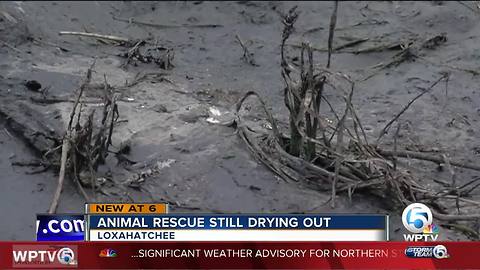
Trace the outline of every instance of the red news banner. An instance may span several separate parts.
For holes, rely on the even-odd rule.
[[[180,269],[220,268],[225,269],[256,268],[295,269],[338,269],[342,268],[363,269],[405,268],[412,269],[480,269],[480,242],[366,242],[217,242],[146,242],[140,243],[98,242],[0,242],[0,269],[50,269],[55,268],[94,269],[131,269],[135,268]],[[418,258],[424,256],[429,256],[428,251],[438,246],[442,247],[440,254],[436,248],[435,255],[428,258]]]

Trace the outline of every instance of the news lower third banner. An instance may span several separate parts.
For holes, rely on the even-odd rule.
[[[388,216],[382,215],[324,215],[320,214],[304,215],[260,214],[244,215],[227,215],[223,214],[211,215],[191,215],[179,214],[157,215],[92,215],[87,215],[86,240],[91,241],[384,241],[389,240],[388,223]]]
[[[36,241],[169,241],[338,241],[389,241],[389,215],[361,214],[310,214],[306,215],[294,214],[173,214],[168,212],[168,205],[163,203],[97,203],[85,205],[85,214],[38,214],[36,225]]]
[[[0,269],[17,269],[21,268],[36,269],[66,268],[81,269],[133,269],[137,268],[148,269],[251,269],[269,268],[282,269],[387,269],[391,268],[402,269],[480,269],[480,261],[475,254],[480,254],[480,242],[287,242],[145,242],[141,243],[123,242],[0,242]]]

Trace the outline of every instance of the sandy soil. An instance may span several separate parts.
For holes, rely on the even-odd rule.
[[[130,171],[113,156],[101,170],[112,176],[96,196],[100,201],[169,201],[175,211],[224,212],[306,212],[391,213],[393,239],[400,240],[404,230],[399,217],[400,211],[375,198],[356,193],[351,204],[345,195],[340,195],[338,208],[332,209],[326,203],[330,195],[298,185],[283,182],[253,158],[231,128],[207,123],[208,111],[212,106],[226,111],[244,93],[253,89],[264,97],[278,119],[286,122],[287,116],[283,101],[283,82],[280,75],[280,48],[282,25],[277,11],[286,11],[296,4],[301,14],[289,45],[308,41],[318,48],[326,48],[329,18],[333,7],[331,2],[126,2],[0,2],[0,107],[3,117],[0,128],[0,182],[2,187],[0,213],[3,218],[0,233],[0,239],[32,239],[34,214],[47,211],[57,180],[54,172],[28,175],[29,168],[12,166],[12,161],[34,159],[36,154],[5,126],[8,117],[16,116],[29,117],[25,106],[41,114],[52,130],[62,132],[72,103],[66,102],[44,105],[32,104],[30,97],[41,98],[41,94],[30,91],[22,83],[27,80],[36,80],[46,87],[50,96],[72,97],[93,59],[97,58],[93,83],[102,83],[104,74],[120,94],[120,119],[125,121],[118,125],[114,137],[114,146],[131,143],[129,159],[138,162]],[[369,39],[333,55],[332,66],[357,80],[354,102],[370,138],[376,138],[381,128],[410,100],[446,72],[450,73],[448,84],[441,83],[434,90],[417,101],[401,118],[403,126],[399,136],[399,144],[406,149],[444,153],[454,160],[477,163],[480,152],[480,102],[479,77],[464,69],[479,70],[480,9],[468,3],[436,1],[422,2],[394,2],[352,2],[340,3],[334,44],[339,46],[353,39]],[[113,35],[133,39],[154,39],[162,46],[173,48],[175,55],[172,70],[163,70],[152,64],[120,66],[126,60],[118,56],[125,48],[101,42],[91,38],[57,35],[61,31],[80,31]],[[383,69],[373,67],[391,61],[401,44],[416,43],[444,33],[448,40],[431,49],[423,48],[417,52],[420,57]],[[450,180],[450,172],[438,171],[435,163],[407,162],[425,185],[432,185],[432,178]],[[70,181],[62,194],[59,212],[82,212],[83,199]],[[130,188],[122,183],[134,174],[160,164],[160,172],[146,178],[139,188]],[[156,24],[180,25],[216,24],[221,26],[204,28],[188,27],[158,28],[120,21],[118,17]],[[147,79],[131,87],[123,87],[139,73],[160,72],[165,80]],[[242,61],[242,50],[235,38],[236,34],[240,36],[253,54],[257,67]],[[457,181],[465,183],[480,176],[478,172],[456,168]],[[367,53],[351,53],[345,51],[367,49],[380,44],[389,44],[394,49]],[[468,239],[465,235],[445,229],[441,231],[440,239]],[[326,52],[315,52],[315,61],[322,65],[326,62]],[[390,133],[384,140],[385,146],[392,146],[392,137]],[[92,89],[86,95],[95,98],[99,93]],[[288,48],[292,55],[299,51],[293,47]],[[258,113],[259,122],[265,121]]]

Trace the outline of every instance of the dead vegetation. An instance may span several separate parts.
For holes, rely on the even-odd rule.
[[[246,43],[242,41],[242,40],[238,34],[234,36],[241,47],[243,51],[242,59],[248,64],[252,66],[259,66],[256,62],[254,56],[255,55],[251,52],[249,50]]]
[[[127,48],[127,50],[118,56],[126,59],[122,66],[125,69],[130,63],[136,66],[140,63],[154,63],[160,68],[166,70],[170,69],[174,67],[173,63],[174,53],[174,49],[158,45],[158,42],[154,42],[142,39],[141,40],[137,40],[111,35],[106,35],[94,33],[62,31],[58,35],[68,35],[92,38],[103,42],[112,43]]]
[[[130,24],[138,24],[136,25],[151,27],[159,29],[181,28],[214,28],[223,27],[223,25],[219,24],[183,24],[179,25],[165,24],[161,24],[146,22],[139,21],[134,19],[135,18],[121,18],[113,16],[113,20],[124,22]]]
[[[12,160],[11,166],[32,167],[36,168],[26,173],[31,174],[41,173],[51,169],[59,173],[57,186],[48,213],[55,213],[57,208],[66,179],[71,179],[87,202],[96,200],[97,187],[107,181],[103,176],[97,174],[98,167],[104,163],[107,156],[111,152],[112,136],[119,117],[119,113],[117,103],[118,95],[104,77],[103,90],[103,97],[92,104],[91,100],[85,97],[85,93],[93,88],[91,82],[94,64],[87,70],[84,80],[77,90],[75,98],[69,97],[65,100],[54,100],[54,102],[66,102],[73,103],[71,111],[64,126],[61,121],[51,121],[63,117],[57,110],[48,110],[44,107],[50,103],[31,103],[30,100],[10,99],[2,100],[2,106],[0,106],[0,115],[5,116],[7,127],[26,143],[38,156],[38,160]],[[87,193],[86,188],[91,188],[91,196]]]
[[[154,63],[160,68],[166,70],[170,69],[174,67],[172,63],[174,56],[173,50],[169,48],[161,46],[146,46],[147,42],[143,40],[138,41],[125,52],[121,56],[127,59],[122,66],[125,67],[129,64],[138,65],[138,62],[143,63]]]
[[[387,205],[402,206],[414,202],[424,202],[434,207],[435,217],[450,224],[460,220],[478,221],[480,217],[479,213],[459,214],[465,209],[478,209],[480,203],[469,198],[471,194],[479,185],[480,178],[460,186],[455,181],[453,166],[480,171],[480,166],[451,160],[445,155],[433,155],[401,150],[396,141],[401,125],[397,126],[393,150],[382,149],[377,145],[380,140],[417,99],[429,92],[439,83],[448,80],[448,74],[444,74],[427,89],[412,100],[390,121],[381,130],[379,137],[375,143],[369,142],[361,121],[352,102],[352,98],[355,93],[355,82],[346,74],[329,68],[332,49],[332,41],[338,3],[336,3],[331,21],[328,48],[328,60],[326,68],[319,68],[313,62],[313,48],[307,43],[301,44],[298,68],[287,60],[285,45],[293,30],[294,24],[299,15],[294,8],[282,17],[284,28],[281,47],[281,71],[285,83],[284,98],[289,114],[289,130],[281,130],[279,125],[259,95],[254,92],[248,92],[236,105],[236,124],[239,135],[257,160],[263,163],[285,181],[303,183],[318,190],[331,192],[330,205],[335,208],[335,199],[338,193],[346,193],[351,200],[355,191],[375,195],[385,201]],[[424,186],[418,178],[406,168],[398,164],[397,158],[405,158],[429,161],[440,164],[446,164],[452,174],[452,183],[443,183],[440,189]],[[271,132],[251,128],[244,119],[242,107],[246,100],[254,95],[264,110],[271,127]],[[327,105],[334,116],[334,121],[329,120],[319,109]],[[328,97],[339,96],[344,103],[334,107]],[[444,39],[435,38],[422,45],[435,46]],[[404,58],[409,50],[405,48],[399,57]],[[456,209],[452,208],[452,201],[456,201]]]
[[[68,125],[65,134],[62,139],[62,145],[51,151],[61,150],[60,169],[57,187],[48,213],[55,213],[64,183],[66,175],[69,175],[74,181],[87,202],[92,199],[84,190],[83,186],[91,186],[93,193],[93,200],[96,196],[96,189],[98,179],[96,173],[98,166],[104,163],[105,159],[109,152],[109,147],[112,143],[112,137],[114,126],[119,116],[117,104],[117,97],[109,86],[105,76],[103,106],[100,121],[100,125],[96,125],[94,120],[96,115],[96,109],[91,109],[87,115],[82,117],[82,113],[85,113],[86,109],[81,100],[83,94],[90,85],[93,69],[95,62],[87,71],[86,77],[79,89],[77,97],[70,114]]]

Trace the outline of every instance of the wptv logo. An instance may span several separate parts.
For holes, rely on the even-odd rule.
[[[12,254],[12,266],[16,268],[66,268],[77,267],[78,263],[76,258],[77,250],[77,246],[71,245],[66,246],[46,245],[13,245]]]
[[[402,222],[404,226],[411,234],[404,234],[405,241],[436,241],[438,238],[439,229],[433,222],[433,216],[431,210],[425,205],[421,203],[414,203],[407,206],[404,210],[402,214]]]

